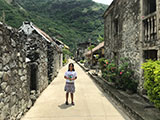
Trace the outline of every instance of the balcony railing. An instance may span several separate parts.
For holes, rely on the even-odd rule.
[[[156,12],[154,13],[153,13],[149,15],[144,17],[143,21],[144,31],[144,40],[145,42],[149,42],[157,39],[157,22],[156,18],[157,20],[156,16]]]

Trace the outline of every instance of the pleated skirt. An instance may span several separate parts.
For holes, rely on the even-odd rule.
[[[64,90],[69,93],[74,93],[75,91],[75,87],[74,83],[68,83],[66,82]]]

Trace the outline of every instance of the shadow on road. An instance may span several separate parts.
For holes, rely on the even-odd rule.
[[[71,104],[67,105],[66,104],[62,104],[57,106],[62,109],[66,109],[70,107],[72,107],[72,105]]]

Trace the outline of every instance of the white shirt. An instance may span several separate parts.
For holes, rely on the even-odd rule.
[[[77,75],[75,71],[67,71],[66,73],[65,71],[65,76],[69,78],[73,78],[77,77]],[[72,80],[66,79],[66,82],[73,83],[74,83],[74,80]]]

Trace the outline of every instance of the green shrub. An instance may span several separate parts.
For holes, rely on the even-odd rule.
[[[104,71],[107,75],[106,79],[108,79],[108,81],[112,82],[116,82],[115,81],[117,77],[117,73],[116,75],[117,71],[116,64],[112,61],[110,62],[109,60],[105,60],[105,71]]]
[[[107,60],[104,58],[100,58],[99,60],[100,66],[102,73],[102,77],[104,78],[110,82],[114,82],[117,89],[118,88],[124,90],[130,90],[134,92],[136,92],[137,88],[137,84],[138,85],[134,78],[134,72],[131,68],[131,65],[129,63],[127,58],[121,58],[120,60],[120,64],[116,65],[114,61]]]
[[[72,53],[67,49],[63,48],[63,50],[62,50],[64,55],[67,55],[72,56]]]
[[[148,60],[147,62],[142,65],[142,69],[144,69],[144,79],[145,77],[144,87],[147,91],[148,96],[150,100],[150,101],[154,103],[156,107],[160,109],[160,61],[156,61]]]
[[[84,60],[80,60],[80,63],[84,63]]]
[[[102,72],[102,77],[106,79],[108,79],[108,81],[113,81],[113,80],[115,76],[115,69],[116,67],[114,63],[110,62],[111,61],[104,59],[106,58],[101,58],[97,61],[99,62],[99,66]]]
[[[98,59],[100,69],[102,70],[100,71],[103,71],[105,67],[105,58],[102,58]]]
[[[118,87],[118,88],[126,90],[126,89],[130,90],[134,92],[136,92],[138,83],[136,81],[134,77],[134,72],[131,68],[131,64],[128,59],[129,58],[121,58],[120,61],[120,63],[117,67],[117,76],[116,83]]]
[[[68,62],[66,58],[63,60],[63,65],[64,65]]]

